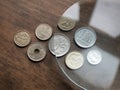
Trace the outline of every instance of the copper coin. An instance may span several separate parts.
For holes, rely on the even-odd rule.
[[[41,24],[36,28],[35,33],[37,38],[41,40],[48,40],[52,35],[52,33],[53,31],[51,26],[47,24]]]
[[[68,31],[73,29],[75,27],[76,23],[75,21],[69,18],[65,17],[61,17],[58,23],[58,27],[62,30],[64,31]]]
[[[84,62],[84,60],[83,56],[80,52],[74,51],[72,52],[70,52],[67,56],[65,60],[65,63],[67,67],[73,70],[79,69],[79,68],[83,66]]]
[[[26,32],[24,31],[20,31],[22,32],[17,32],[19,33],[15,34],[14,39],[15,44],[20,47],[24,47],[28,45],[29,43],[30,45],[31,39],[30,35]]]

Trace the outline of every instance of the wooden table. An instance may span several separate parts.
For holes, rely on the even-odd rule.
[[[39,40],[35,37],[35,33],[34,33],[37,26],[41,23],[46,23],[50,24],[53,28],[54,32],[56,32],[57,28],[57,23],[59,19],[60,16],[64,13],[66,9],[72,5],[74,3],[78,1],[79,0],[0,0],[0,90],[81,90],[77,86],[73,85],[69,80],[65,78],[62,72],[59,68],[56,62],[56,60],[54,56],[52,56],[48,49],[48,41],[43,42]],[[13,40],[15,32],[25,29],[30,32],[30,34],[32,38],[32,43],[38,41],[45,45],[47,49],[47,56],[44,61],[36,63],[33,62],[29,60],[26,53],[28,46],[24,48],[20,48],[15,45]],[[113,53],[113,51],[116,56],[120,56],[120,37],[116,38],[118,39],[113,39],[104,34],[99,33],[98,35],[98,39],[99,43],[97,43],[100,47],[105,49],[109,52]],[[79,25],[84,26],[88,25],[89,17],[91,14],[91,12],[93,4],[88,4],[84,5],[81,9],[81,18],[82,18]],[[117,90],[120,88],[119,84],[120,78],[120,68],[119,68],[117,76],[115,80],[115,82],[111,90]],[[92,0],[87,0],[88,2]],[[90,7],[85,6],[87,5]]]
[[[50,24],[53,28],[55,32],[56,28],[56,22],[57,24],[59,18],[66,9],[78,0],[0,0],[0,90],[74,90],[78,89],[73,84],[63,77],[62,73],[59,69],[54,57],[50,54],[49,50],[46,51],[48,51],[47,56],[44,61],[37,63],[35,63],[29,60],[27,56],[26,51],[28,47],[22,48],[17,47],[14,43],[13,38],[15,33],[20,30],[25,29],[30,32],[30,34],[32,38],[32,42],[34,42],[39,41],[35,36],[34,32],[35,32],[36,27],[41,23],[46,23]],[[48,41],[42,42],[40,41],[41,43],[45,44],[47,49],[47,47]]]

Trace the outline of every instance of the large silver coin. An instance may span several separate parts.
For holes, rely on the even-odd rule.
[[[70,53],[69,53],[66,58],[65,61],[66,66],[71,69],[75,70],[78,69],[83,66],[84,62],[83,56],[80,52],[74,51]]]
[[[35,33],[37,38],[41,40],[48,40],[52,35],[52,33],[53,31],[51,26],[47,24],[41,24],[36,28]]]
[[[61,17],[58,23],[58,26],[61,30],[66,31],[72,30],[75,26],[76,24],[75,20],[70,19],[70,18],[65,17]]]
[[[64,55],[69,51],[70,47],[70,41],[68,37],[63,34],[57,33],[59,34],[56,34],[50,39],[49,44],[49,49],[51,53],[57,57],[60,57]]]
[[[46,55],[46,51],[44,47],[43,47],[41,43],[37,42],[35,43],[30,45],[27,51],[27,56],[28,54],[29,59],[36,62],[36,61],[40,61],[44,59]]]
[[[28,45],[29,43],[30,45],[31,39],[30,35],[26,32],[25,31],[21,31],[17,33],[16,33],[14,37],[14,41],[16,45],[20,47],[24,47]]]
[[[95,65],[99,64],[102,60],[102,55],[100,51],[96,50],[91,50],[93,51],[89,51],[87,55],[87,59],[90,64]]]
[[[91,47],[95,44],[96,40],[96,34],[91,28],[87,27],[81,27],[83,28],[79,28],[75,33],[75,37],[74,38],[77,45],[83,48],[87,48]]]

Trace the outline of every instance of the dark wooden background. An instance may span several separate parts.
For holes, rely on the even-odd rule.
[[[57,26],[56,25],[60,16],[62,15],[64,11],[74,3],[78,0],[0,0],[0,90],[74,90],[78,89],[78,88],[66,79],[64,77],[59,69],[54,57],[50,54],[49,50],[47,50],[48,52],[47,56],[44,61],[37,63],[32,62],[27,58],[26,51],[28,47],[22,48],[17,47],[14,43],[13,39],[14,35],[17,31],[25,29],[30,32],[30,34],[32,38],[32,42],[40,41],[35,38],[35,36],[34,32],[36,27],[41,23],[47,23],[51,25],[55,31]],[[44,42],[41,42],[47,46],[48,42],[48,41]]]
[[[81,89],[74,85],[67,79],[64,76],[62,72],[59,68],[56,62],[56,60],[54,56],[52,56],[48,49],[48,41],[43,42],[39,40],[35,37],[35,33],[34,33],[37,26],[41,23],[46,23],[50,24],[53,28],[54,32],[63,32],[61,31],[57,31],[57,23],[61,15],[74,3],[78,1],[79,0],[0,0],[0,90],[81,90]],[[14,34],[20,30],[24,30],[22,29],[26,29],[30,34],[32,38],[32,43],[38,41],[45,45],[47,49],[47,56],[44,61],[36,63],[33,62],[29,60],[26,53],[28,46],[24,48],[20,48],[15,45],[13,40],[14,36]],[[107,50],[109,52],[111,52],[118,56],[120,56],[120,37],[116,38],[118,39],[113,39],[102,33],[98,33],[98,39],[100,47]],[[80,26],[84,26],[88,25],[88,22],[90,18],[94,5],[95,2],[93,3],[85,3],[85,5],[81,6],[81,14],[80,19],[81,17],[80,23],[79,21]],[[118,90],[120,87],[120,68],[119,66],[119,70],[115,80],[115,82],[111,90]],[[86,0],[87,2],[96,1],[97,0]],[[66,35],[71,36],[70,32]],[[70,31],[74,33],[74,30]]]

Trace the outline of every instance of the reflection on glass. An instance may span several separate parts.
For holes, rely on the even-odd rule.
[[[91,90],[115,90],[114,88],[115,88],[119,89],[114,84],[116,83],[120,81],[118,81],[116,82],[116,78],[120,78],[117,76],[120,76],[120,72],[119,68],[120,58],[118,54],[120,52],[117,52],[115,48],[119,48],[118,47],[116,39],[120,34],[120,29],[119,31],[120,25],[120,17],[119,19],[120,14],[119,9],[120,11],[120,1],[118,0],[97,0],[96,6],[92,15],[92,18],[90,19],[92,11],[91,9],[94,9],[91,7],[95,5],[96,0],[81,0],[82,2],[83,3],[78,2],[71,6],[62,16],[63,17],[71,18],[72,19],[76,21],[78,21],[76,27],[71,31],[65,32],[61,31],[61,33],[65,33],[65,35],[69,37],[71,41],[71,47],[70,52],[73,51],[78,51],[82,53],[84,57],[84,64],[80,69],[76,70],[71,70],[65,66],[65,59],[66,55],[65,55],[62,57],[58,58],[56,57],[58,64],[61,69],[67,78],[71,81],[76,85],[84,89]],[[97,36],[97,40],[95,46],[92,47],[88,49],[84,49],[79,47],[75,44],[73,40],[75,32],[78,28],[85,26],[86,25],[91,26],[97,29],[102,31],[104,33],[97,32],[96,30]],[[102,59],[100,63],[96,65],[92,65],[88,62],[87,57],[88,52],[92,50],[97,50],[100,52],[101,52]],[[58,31],[59,32],[60,28]],[[112,39],[115,38],[114,40]],[[113,87],[112,89],[110,88]],[[88,13],[89,11],[89,15]]]
[[[118,37],[120,34],[120,29],[119,31],[120,27],[120,0],[98,0],[96,4],[96,6],[91,19],[89,23],[90,25],[102,31],[103,32],[107,33],[108,35],[114,38]]]
[[[80,7],[78,2],[73,5],[68,9],[66,11],[63,15],[63,17],[71,18],[72,19],[76,21],[79,21],[80,17],[80,13],[79,10],[80,12]]]
[[[75,73],[80,77],[78,78],[81,78],[92,85],[96,87],[103,88],[105,89],[110,87],[114,81],[115,78],[118,70],[119,64],[119,58],[113,55],[108,52],[105,51],[101,49],[96,46],[93,47],[89,49],[83,50],[83,53],[85,56],[86,57],[87,53],[92,50],[97,50],[101,52],[102,54],[102,59],[101,63],[100,63],[97,65],[90,65],[92,64],[88,63],[87,58],[86,59],[85,57],[85,62],[83,67],[79,70],[78,69]]]

